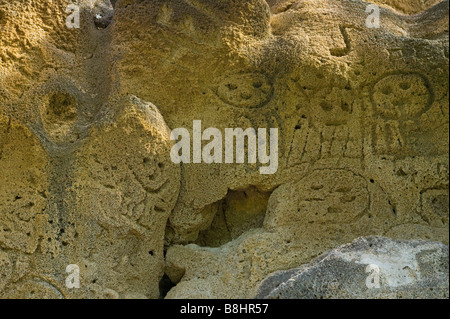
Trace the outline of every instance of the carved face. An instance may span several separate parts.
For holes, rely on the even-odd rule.
[[[114,26],[114,35],[113,48],[115,54],[122,56],[122,60],[118,67],[118,71],[122,78],[123,89],[157,105],[163,113],[170,126],[180,125],[180,118],[174,115],[181,110],[186,114],[185,121],[189,124],[189,117],[200,116],[206,122],[207,113],[222,107],[250,109],[262,107],[270,101],[273,91],[273,83],[271,75],[249,62],[244,51],[252,49],[245,44],[256,40],[263,41],[269,36],[270,14],[268,5],[263,0],[239,1],[209,1],[203,0],[186,2],[182,0],[159,1],[155,0],[145,5],[132,1],[119,2],[116,11],[117,22]],[[147,79],[145,83],[137,81],[136,73]],[[135,27],[133,37],[129,36],[130,24]],[[239,45],[243,50],[243,57],[239,59]],[[133,49],[139,47],[143,51],[139,53]],[[129,49],[121,50],[125,44]],[[142,56],[136,60],[136,54]]]
[[[348,1],[337,2],[328,0],[276,1],[253,0],[249,1],[234,1],[228,0],[214,1],[200,0],[187,2],[182,0],[161,1],[155,0],[145,4],[129,0],[118,3],[113,33],[112,55],[118,58],[117,71],[121,79],[120,90],[125,93],[132,93],[158,106],[171,128],[183,126],[195,119],[200,119],[215,127],[226,127],[233,124],[242,124],[242,117],[249,119],[246,124],[269,124],[262,118],[284,113],[293,118],[300,107],[310,108],[309,113],[326,125],[344,124],[355,109],[354,101],[363,92],[361,86],[379,80],[379,74],[393,67],[376,62],[383,59],[378,49],[381,31],[368,29],[365,24],[367,16],[365,4]],[[403,35],[401,19],[390,13],[385,18],[390,22],[384,27],[394,35]],[[183,117],[177,115],[182,109]]]
[[[336,224],[352,223],[357,221],[362,217],[369,212],[370,202],[370,197],[366,180],[359,176],[348,170],[319,170],[313,172],[299,182],[293,183],[287,188],[291,189],[288,201],[290,203],[286,212],[284,202],[280,204],[280,208],[276,205],[269,207],[268,217],[266,222],[269,227],[275,227],[288,226],[297,223],[304,225],[311,224],[317,222],[321,223]]]
[[[386,76],[375,85],[373,92],[373,102],[377,112],[383,117],[387,119],[393,119],[410,120],[419,118],[423,114],[431,107],[432,99],[432,94],[429,88],[429,84],[425,78],[418,74],[411,73],[409,74],[399,74]]]
[[[116,71],[121,80],[119,92],[132,93],[158,106],[169,126],[191,128],[193,120],[201,119],[204,126],[222,129],[229,127],[280,128],[280,156],[287,160],[278,168],[281,176],[290,165],[305,164],[313,165],[322,158],[333,159],[338,162],[342,158],[363,158],[363,143],[369,136],[374,120],[389,109],[389,105],[381,105],[373,111],[371,98],[381,102],[383,79],[395,72],[400,73],[412,67],[420,56],[426,56],[428,50],[439,50],[428,42],[413,38],[405,45],[405,36],[411,33],[418,38],[422,36],[408,26],[406,18],[389,11],[384,12],[384,21],[379,30],[366,27],[367,3],[354,1],[314,0],[282,1],[181,0],[140,2],[128,0],[119,2],[116,8],[116,22],[113,29],[112,57],[119,57]],[[195,182],[185,184],[187,189],[186,201],[177,209],[181,217],[184,205],[195,210],[222,199],[228,188],[234,189],[251,185],[277,186],[284,179],[275,177],[265,182],[248,167],[245,175],[234,172],[235,167],[222,167],[221,185],[210,183],[201,194],[195,191]],[[427,92],[422,81],[408,88],[396,86],[393,92],[401,91],[406,100],[415,101],[407,112],[415,112]],[[186,179],[194,181],[217,172],[211,166],[198,169],[186,166]],[[427,67],[421,66],[415,73],[429,72]],[[434,27],[436,35],[446,28]],[[197,207],[189,207],[193,196]],[[425,25],[423,34],[429,32],[431,27]],[[393,96],[385,96],[392,103],[396,102]],[[414,94],[421,95],[417,101]],[[377,96],[371,96],[375,89]]]
[[[170,124],[178,122],[174,114],[181,109],[189,115],[193,109],[196,116],[208,117],[208,113],[226,108],[229,114],[229,108],[253,109],[265,107],[275,109],[277,102],[272,100],[277,80],[290,76],[289,72],[298,71],[303,59],[308,55],[304,50],[318,51],[323,56],[341,55],[348,50],[347,31],[334,25],[334,20],[326,16],[317,21],[318,14],[311,14],[313,8],[327,5],[326,1],[300,1],[270,18],[270,8],[264,0],[240,1],[210,1],[202,0],[188,3],[182,0],[154,1],[144,6],[130,1],[120,2],[117,10],[117,22],[114,27],[113,50],[123,58],[117,68],[123,79],[123,89],[158,105]],[[316,30],[323,29],[325,31],[305,33],[303,23],[304,19]],[[135,26],[135,37],[129,37],[129,23]],[[309,74],[300,74],[301,79],[306,80]],[[148,80],[144,83],[136,81],[143,77]],[[330,16],[333,8],[329,8],[325,14]],[[284,99],[279,94],[276,99]],[[126,43],[128,48],[121,50]],[[328,76],[324,69],[323,77]],[[132,51],[135,46],[139,51]]]

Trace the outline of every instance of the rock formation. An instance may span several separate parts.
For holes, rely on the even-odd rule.
[[[275,273],[264,280],[258,290],[257,298],[295,299],[356,298],[360,299],[364,298],[419,299],[436,298],[449,299],[449,281],[448,246],[441,243],[418,241],[395,241],[384,238],[359,238],[352,243],[333,250],[317,258],[309,264],[293,270]]]
[[[160,298],[159,280],[172,281],[167,298],[253,298],[262,280],[275,271],[297,268],[325,252],[363,236],[383,236],[402,240],[422,239],[448,243],[449,237],[449,103],[449,1],[374,0],[380,11],[379,28],[367,25],[369,3],[357,0],[117,0],[0,0],[0,297],[121,298]],[[279,168],[275,175],[260,175],[260,164],[175,164],[170,160],[171,130],[182,127],[192,131],[193,120],[201,120],[204,128],[279,128]],[[77,265],[80,270],[80,289],[71,289],[66,286],[67,265]]]

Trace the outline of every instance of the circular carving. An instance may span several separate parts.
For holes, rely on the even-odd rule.
[[[396,74],[387,76],[382,79],[375,85],[372,97],[376,112],[382,116],[389,119],[407,119],[416,118],[425,112],[431,104],[432,94],[425,78],[417,74]]]
[[[246,74],[240,74],[227,76],[221,80],[217,88],[217,94],[220,99],[226,103],[237,107],[246,108],[256,108],[261,107],[268,103],[272,97],[273,89],[272,85],[265,75],[256,73],[250,73]]]

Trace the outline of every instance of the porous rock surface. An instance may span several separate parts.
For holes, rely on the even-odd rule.
[[[281,271],[271,275],[260,284],[256,298],[283,299],[368,298],[375,298],[412,299],[436,298],[449,299],[449,246],[437,242],[394,240],[378,237],[358,238],[350,244],[342,246],[324,254],[314,260],[310,263],[299,268],[287,271]]]
[[[363,236],[380,235],[398,239],[424,239],[448,243],[449,231],[448,185],[449,73],[448,1],[376,0],[380,7],[380,28],[367,28],[367,2],[351,0],[147,0],[78,0],[0,0],[0,297],[109,298],[160,298],[159,282],[165,272],[176,286],[169,291],[168,298],[252,298],[262,280],[275,271],[297,268],[322,253]],[[180,127],[192,130],[193,120],[202,120],[202,128],[279,128],[279,167],[276,175],[259,175],[259,164],[174,164],[170,159],[170,130]],[[80,266],[81,288],[71,290],[64,284],[69,263]],[[80,28],[66,27],[68,2],[80,7]]]

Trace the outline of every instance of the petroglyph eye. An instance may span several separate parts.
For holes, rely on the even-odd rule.
[[[373,93],[373,101],[376,112],[386,118],[397,119],[401,118],[406,119],[414,118],[420,116],[430,106],[432,95],[425,78],[417,74],[396,74],[387,76],[382,79],[375,85]]]
[[[272,85],[265,75],[256,73],[249,73],[247,74],[242,74],[226,76],[219,83],[217,89],[217,96],[224,102],[237,107],[248,108],[256,108],[261,107],[268,103],[272,97],[273,89]]]

